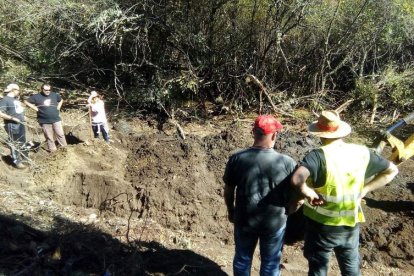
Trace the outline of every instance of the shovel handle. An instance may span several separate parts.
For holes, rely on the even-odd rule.
[[[402,119],[398,121],[393,125],[387,128],[386,131],[386,132],[390,133],[399,128],[406,125],[408,123],[405,121],[405,117],[404,119]]]

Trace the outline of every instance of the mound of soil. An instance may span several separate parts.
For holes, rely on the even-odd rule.
[[[252,139],[250,132],[252,118],[244,120],[234,120],[223,118],[208,122],[183,124],[186,140],[179,137],[173,125],[164,124],[160,131],[158,124],[151,120],[122,120],[116,123],[111,131],[112,143],[108,145],[101,140],[91,140],[86,118],[78,119],[82,114],[66,113],[63,120],[73,125],[65,124],[65,132],[70,135],[71,145],[53,154],[47,154],[42,147],[30,155],[33,162],[30,170],[17,171],[4,162],[0,163],[2,190],[0,194],[1,228],[5,234],[0,241],[4,246],[0,253],[2,257],[10,256],[13,261],[1,268],[3,273],[24,275],[28,271],[35,271],[45,275],[49,273],[68,275],[67,271],[97,275],[151,275],[155,273],[181,275],[210,275],[231,274],[231,261],[234,253],[232,225],[228,221],[222,193],[223,188],[222,177],[227,158],[236,150],[250,146]],[[414,209],[413,202],[412,163],[410,159],[401,166],[401,175],[388,187],[369,196],[364,207],[368,222],[362,227],[361,250],[364,261],[364,275],[414,272],[413,253],[411,234],[414,228],[412,220]],[[279,135],[275,149],[299,160],[310,150],[318,146],[318,141],[304,133],[289,129]],[[301,255],[301,241],[285,248],[284,257],[284,275],[305,275],[307,263]],[[301,218],[297,216],[288,232],[294,236],[302,231]],[[258,257],[252,270],[258,271]],[[333,273],[339,273],[334,262],[332,268]],[[33,137],[42,140],[33,133]],[[4,155],[9,153],[4,149]]]
[[[399,268],[414,267],[414,248],[412,235],[414,227],[414,223],[413,219],[414,215],[413,174],[413,169],[414,164],[413,160],[409,160],[399,166],[400,172],[396,179],[385,188],[374,192],[366,198],[366,206],[365,211],[367,219],[367,223],[363,225],[361,239],[363,247],[361,251],[364,260],[370,263],[375,262],[385,263],[390,266]]]

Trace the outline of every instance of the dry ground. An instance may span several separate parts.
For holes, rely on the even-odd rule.
[[[177,135],[174,126],[165,123],[161,131],[153,119],[135,119],[112,121],[112,143],[108,145],[101,140],[91,140],[87,120],[82,111],[63,113],[63,119],[70,146],[48,155],[42,147],[30,155],[32,162],[30,169],[18,172],[8,164],[8,149],[2,148],[3,160],[0,164],[0,227],[3,234],[0,240],[0,273],[7,275],[104,275],[230,275],[233,250],[232,226],[228,223],[223,199],[221,178],[226,161],[232,151],[251,145],[250,124],[253,117],[241,120],[230,118],[214,118],[207,122],[195,120],[181,124],[187,135],[184,141]],[[364,207],[368,221],[362,228],[361,253],[363,260],[363,275],[414,275],[414,250],[412,241],[414,208],[413,160],[409,160],[400,167],[401,173],[391,185],[369,196]],[[285,121],[285,130],[275,148],[299,160],[310,149],[317,146],[317,141],[306,135],[304,123]],[[284,247],[283,275],[306,275],[307,265],[302,255],[302,241]],[[29,138],[42,143],[43,139],[37,128],[30,131]],[[256,254],[252,275],[258,275],[259,258]],[[339,275],[336,263],[332,262],[331,275]],[[301,222],[295,222],[291,231],[301,229]]]

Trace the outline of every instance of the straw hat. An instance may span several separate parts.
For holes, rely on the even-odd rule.
[[[315,121],[308,126],[308,131],[312,134],[319,137],[326,138],[341,138],[346,136],[351,133],[351,126],[347,123],[341,120],[338,111],[327,110],[329,111],[323,111],[319,117],[317,121]]]

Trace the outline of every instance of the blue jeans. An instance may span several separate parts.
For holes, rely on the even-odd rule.
[[[109,142],[109,136],[108,132],[109,132],[107,128],[107,124],[103,123],[93,123],[92,125],[92,129],[94,134],[94,138],[99,138],[99,133],[101,133],[103,137],[106,142]]]
[[[329,267],[329,261],[333,250],[334,251],[341,271],[341,275],[354,276],[360,275],[360,262],[358,249],[359,247],[359,226],[357,226],[350,232],[330,233],[308,228],[305,234],[305,238],[304,255],[307,259],[309,264],[309,270],[308,275],[323,276],[327,275]]]
[[[6,123],[5,128],[9,136],[9,141],[8,141],[10,145],[11,156],[15,165],[19,164],[22,160],[28,157],[28,153],[24,146],[26,142],[26,134],[25,127],[23,124],[13,123]]]
[[[235,226],[235,230],[234,234],[235,238],[235,256],[233,262],[233,272],[235,276],[241,276],[250,275],[251,268],[254,251],[258,241],[260,241],[260,254],[261,258],[260,275],[263,276],[276,276],[280,275],[280,262],[283,245],[283,241],[285,230],[285,226],[278,230],[269,234],[252,233],[244,231],[239,227]]]

